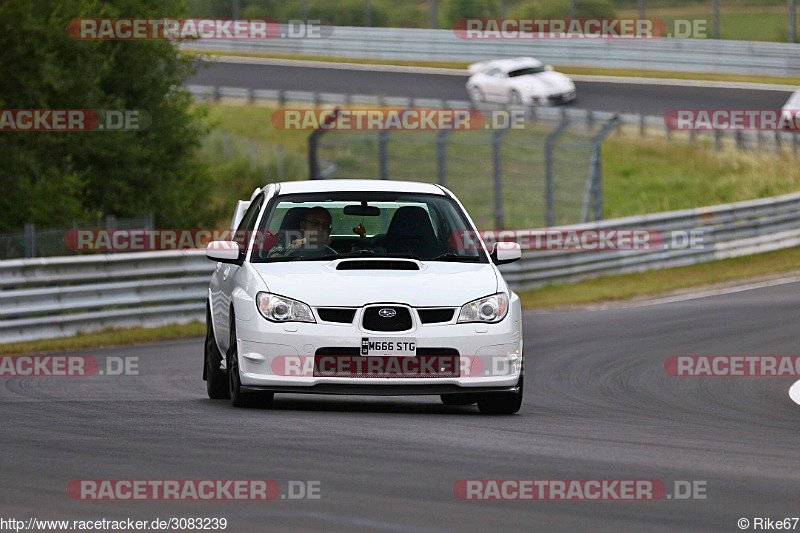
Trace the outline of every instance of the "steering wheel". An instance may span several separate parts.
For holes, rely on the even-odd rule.
[[[326,255],[338,255],[339,252],[327,245],[322,245],[321,247],[313,248],[290,248],[284,252],[283,257],[310,257]]]

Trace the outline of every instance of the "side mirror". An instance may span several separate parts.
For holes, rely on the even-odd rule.
[[[520,259],[522,255],[521,252],[521,247],[519,243],[515,242],[499,242],[495,244],[490,256],[492,260],[495,264],[500,265],[514,262]]]
[[[546,65],[545,65],[544,69],[549,72],[554,70],[552,65],[548,65],[550,64]]]
[[[206,250],[206,255],[208,259],[222,263],[241,264],[241,257],[242,255],[240,247],[238,243],[231,241],[213,241],[208,243]]]

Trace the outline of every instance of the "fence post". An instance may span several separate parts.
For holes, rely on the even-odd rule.
[[[116,216],[112,214],[113,215],[107,215],[105,218],[105,229],[110,230],[115,230],[117,226],[117,223]]]
[[[388,156],[387,151],[388,137],[392,130],[381,130],[379,133],[379,147],[378,145],[379,153],[379,176],[381,180],[388,180]]]
[[[437,175],[438,183],[443,186],[446,186],[446,145],[448,136],[452,133],[452,130],[442,130],[437,135],[436,141],[437,151]]]
[[[502,138],[509,129],[508,124],[507,127],[494,132],[492,138],[493,168],[494,194],[494,207],[495,229],[503,229],[503,211],[502,188],[502,169],[501,144]]]
[[[720,151],[721,149],[721,138],[722,134],[721,130],[715,128],[714,133],[714,150],[716,151]]]
[[[545,151],[546,174],[545,175],[545,197],[546,203],[545,226],[550,227],[555,225],[554,185],[554,165],[553,150],[557,139],[567,128],[569,123],[566,114],[562,114],[562,119],[558,126],[546,138],[544,147]]]
[[[28,258],[36,257],[35,234],[35,225],[32,223],[25,223],[24,228],[25,257]]]
[[[308,153],[309,175],[309,179],[321,179],[319,168],[318,151],[319,139],[328,129],[320,127],[311,133],[308,138]],[[326,117],[325,122],[326,126],[334,122],[339,114],[340,108],[336,107],[331,114]]]
[[[589,173],[582,211],[582,222],[588,222],[589,204],[592,203],[594,220],[602,220],[603,216],[602,181],[601,152],[601,144],[603,139],[620,124],[620,120],[619,115],[614,115],[601,129],[592,139],[591,144],[592,153]]]
[[[151,230],[155,229],[155,213],[152,211],[148,214],[146,224],[146,229]]]
[[[646,123],[645,116],[644,114],[640,112],[639,117],[639,121],[640,137],[645,137],[646,131]]]

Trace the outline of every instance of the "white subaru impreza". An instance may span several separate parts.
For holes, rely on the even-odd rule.
[[[518,243],[499,243],[488,251],[463,207],[451,192],[438,185],[410,182],[369,180],[323,180],[270,184],[254,192],[249,202],[239,202],[232,225],[234,240],[209,242],[206,255],[217,263],[208,291],[204,374],[210,398],[230,398],[234,406],[270,405],[275,393],[363,394],[375,395],[439,395],[445,405],[477,405],[483,413],[510,414],[519,411],[523,394],[523,343],[520,298],[509,289],[496,265],[520,259]]]

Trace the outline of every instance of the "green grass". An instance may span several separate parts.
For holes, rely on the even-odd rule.
[[[148,343],[178,338],[200,336],[205,334],[205,323],[192,322],[181,325],[170,325],[152,328],[131,328],[111,329],[69,337],[22,342],[0,344],[0,355],[5,355],[44,352],[71,351],[89,348],[96,348],[121,345],[132,345]]]
[[[538,308],[620,301],[638,297],[653,297],[680,290],[692,289],[720,284],[731,284],[770,275],[793,272],[797,272],[800,267],[800,246],[766,253],[662,270],[652,270],[648,272],[601,277],[570,284],[551,285],[519,293],[524,308]]]

